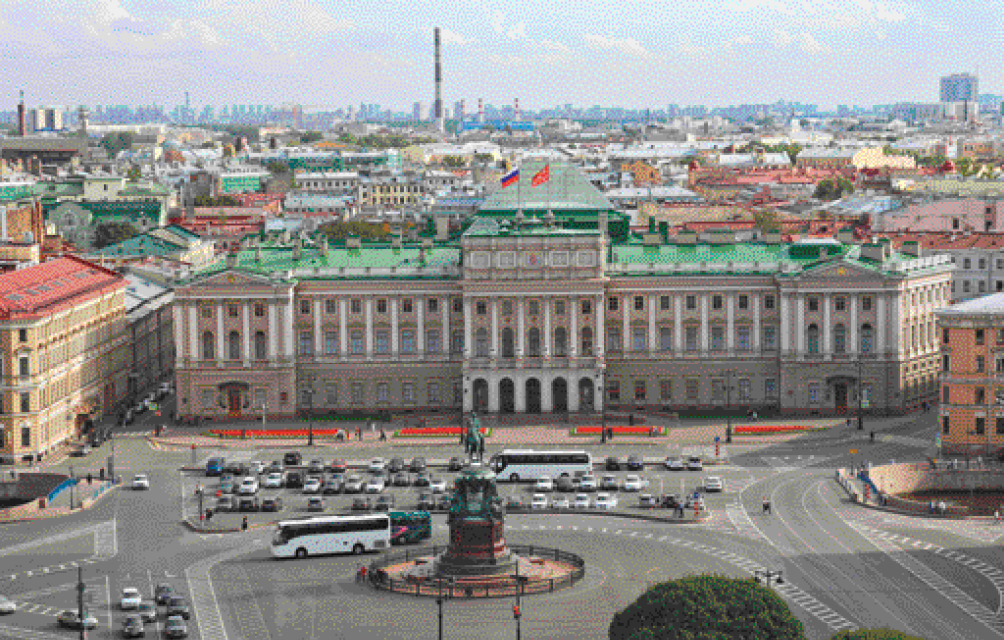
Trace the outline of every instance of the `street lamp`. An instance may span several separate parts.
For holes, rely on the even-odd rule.
[[[857,394],[858,398],[857,417],[857,428],[860,432],[864,429],[863,422],[863,403],[864,387],[862,373],[862,366],[863,362],[859,354],[857,361],[858,377],[858,385]]]
[[[314,436],[312,415],[313,405],[313,399],[315,392],[313,385],[313,380],[311,380],[306,392],[308,396],[308,441],[307,446],[311,448],[314,444]]]
[[[601,422],[601,443],[606,443],[606,432],[605,403],[604,389],[602,383],[597,383],[597,400],[600,404]]]
[[[969,441],[966,446],[966,467],[968,471],[970,468],[970,454],[972,446],[972,441],[974,440],[974,436],[978,435],[976,431],[972,430],[967,433],[970,437]],[[969,482],[970,504],[970,512],[974,511],[974,499],[975,477],[973,474],[970,484]]]
[[[757,584],[761,584],[765,581],[767,588],[771,587],[771,581],[778,585],[783,585],[785,582],[783,578],[783,571],[754,570],[754,579]]]
[[[522,616],[521,605],[521,595],[524,589],[525,585],[528,581],[530,577],[519,575],[519,563],[517,560],[515,577],[516,583],[516,601],[513,610],[514,617],[516,621],[516,640],[521,640],[521,620]]]
[[[726,370],[726,379],[727,423],[726,442],[731,443],[732,433],[731,399],[732,383],[733,370]]]
[[[454,584],[454,578],[445,579],[441,578],[438,581],[439,592],[437,596],[436,603],[438,607],[438,636],[439,640],[443,640],[443,622],[444,618],[443,609],[443,605],[445,600],[443,594],[443,585],[445,581],[449,587],[449,592],[446,597],[451,597]]]

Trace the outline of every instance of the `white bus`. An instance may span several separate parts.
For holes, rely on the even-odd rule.
[[[389,548],[391,533],[391,522],[388,514],[373,514],[371,515],[319,517],[279,522],[271,544],[272,556],[286,558],[291,557],[304,558],[310,555],[318,555],[344,553],[360,554],[364,552]]]
[[[548,476],[554,479],[564,476],[573,477],[592,474],[593,464],[591,453],[580,450],[551,451],[517,450],[504,450],[489,459],[489,468],[495,473],[499,480],[506,480],[516,482],[523,480],[535,480],[543,476]]]

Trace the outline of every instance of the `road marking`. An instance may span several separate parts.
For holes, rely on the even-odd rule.
[[[215,591],[211,579],[210,573],[213,567],[220,563],[249,553],[264,546],[264,541],[256,540],[240,547],[225,552],[201,562],[193,568],[186,569],[185,574],[188,585],[193,612],[199,628],[201,638],[205,640],[228,640],[226,630]]]
[[[26,629],[5,625],[0,625],[0,633],[6,636],[26,640],[65,640],[66,636],[49,633],[36,630]]]

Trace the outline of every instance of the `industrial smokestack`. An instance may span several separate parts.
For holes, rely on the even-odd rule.
[[[434,73],[435,75],[435,88],[434,117],[436,121],[439,132],[442,133],[445,131],[445,126],[442,99],[442,79],[441,56],[441,45],[440,28],[436,27],[434,31],[435,65]]]
[[[518,97],[514,99],[515,120],[521,120],[521,115],[519,103],[519,99]]]
[[[17,110],[18,118],[18,135],[22,137],[26,136],[26,109],[24,99],[24,93],[22,89],[20,92],[20,99]]]
[[[482,123],[484,122],[484,114],[483,99],[479,97],[478,102],[478,121]]]

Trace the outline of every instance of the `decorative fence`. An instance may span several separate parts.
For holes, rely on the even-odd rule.
[[[63,491],[79,482],[79,478],[68,478],[51,490],[46,497],[46,505],[51,504],[56,497]]]

